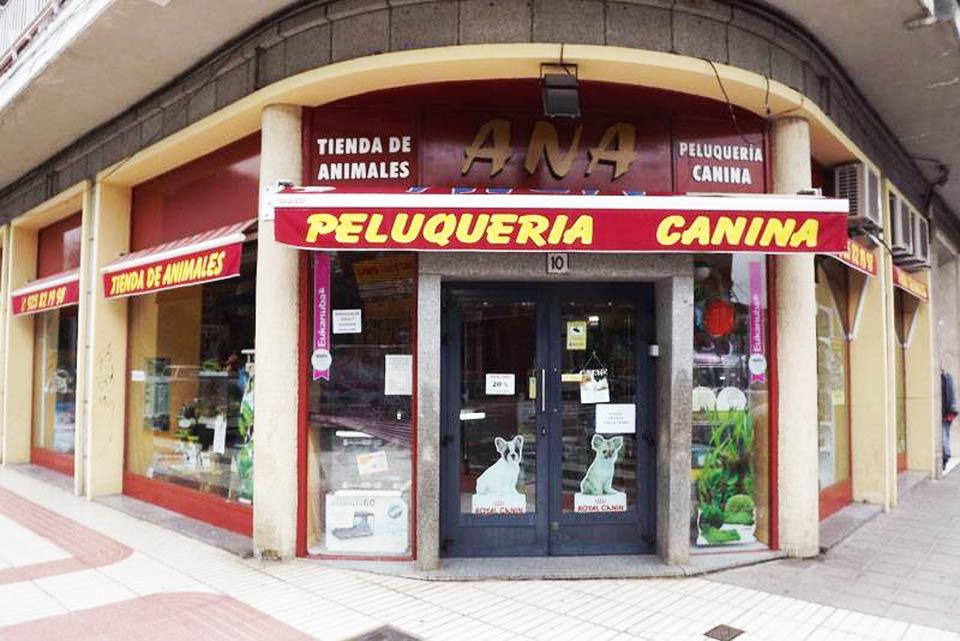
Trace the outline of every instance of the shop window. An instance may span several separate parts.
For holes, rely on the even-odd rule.
[[[225,280],[166,290],[129,299],[129,366],[126,468],[129,473],[175,484],[244,504],[253,502],[253,393],[255,317],[256,242],[244,244],[240,276]]]
[[[769,542],[769,394],[766,270],[766,257],[747,254],[695,256],[694,357],[692,449],[692,488],[691,542],[698,547],[727,547]]]
[[[848,389],[849,373],[849,344],[847,338],[849,330],[849,284],[847,268],[833,258],[818,258],[816,269],[816,291],[817,313],[816,322],[817,342],[819,453],[819,485],[821,492],[834,489],[839,496],[826,498],[831,502],[849,502],[845,492],[840,492],[837,486],[850,480],[850,414]]]
[[[307,547],[309,553],[349,556],[410,556],[411,550],[414,421],[412,411],[415,298],[415,257],[411,254],[363,252],[314,253],[311,310],[318,311],[314,325],[314,356],[311,360],[307,456]]]
[[[37,314],[35,318],[34,347],[34,374],[33,447],[70,455],[74,453],[76,419],[75,414],[76,370],[78,318],[76,305]]]

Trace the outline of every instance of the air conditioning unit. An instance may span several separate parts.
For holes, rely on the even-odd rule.
[[[913,252],[913,224],[910,207],[907,202],[891,192],[889,195],[888,208],[890,215],[890,228],[891,232],[890,243],[890,250],[895,257],[912,256]]]
[[[916,211],[911,211],[911,217],[914,251],[908,256],[893,259],[896,263],[912,271],[930,267],[929,222],[925,217]]]
[[[859,161],[838,166],[834,169],[835,197],[848,199],[850,207],[849,220],[850,224],[867,230],[876,231],[882,230],[882,202],[879,173]]]

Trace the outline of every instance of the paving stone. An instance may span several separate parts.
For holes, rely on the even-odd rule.
[[[603,44],[604,34],[604,4],[593,0],[534,0],[533,33],[533,41],[541,42]]]
[[[740,28],[762,37],[769,39],[773,39],[775,31],[775,25],[765,18],[748,8],[734,6],[732,10],[732,24]]]
[[[214,81],[210,81],[203,85],[188,98],[188,120],[191,124],[212,113],[216,107],[216,86]]]
[[[676,0],[672,5],[675,10],[703,16],[722,21],[729,21],[732,17],[732,9],[729,3],[716,0]]]
[[[392,9],[390,31],[390,49],[397,51],[456,44],[458,35],[458,7],[456,3],[443,1],[397,7]]]
[[[528,42],[532,36],[532,9],[530,0],[460,0],[459,35],[460,44],[475,44],[497,42]]]
[[[285,48],[286,44],[283,40],[268,48],[260,49],[256,59],[257,63],[257,89],[266,86],[284,78],[286,73],[286,55]]]
[[[366,13],[387,9],[388,5],[386,0],[338,0],[328,5],[326,15],[327,19],[332,21]]]
[[[675,11],[673,15],[673,46],[676,52],[685,55],[702,58],[722,63],[727,62],[728,58],[726,43],[726,31],[727,25],[723,22],[710,18]]]
[[[669,51],[672,45],[671,30],[671,15],[668,9],[623,2],[610,2],[607,11],[606,39],[608,45],[647,49],[657,51]]]
[[[387,51],[389,46],[389,11],[381,10],[352,16],[334,22],[332,26],[332,61],[346,60]]]
[[[802,60],[789,51],[776,45],[771,45],[771,74],[774,79],[802,93],[804,92],[805,77],[804,72],[804,65]]]
[[[328,22],[326,5],[321,4],[309,7],[281,21],[278,26],[279,33],[284,36],[292,35],[311,28]]]
[[[285,41],[285,75],[291,75],[328,64],[331,56],[331,25],[323,24],[294,34]]]
[[[249,93],[253,90],[253,83],[251,70],[252,66],[249,61],[235,66],[218,77],[215,82],[216,90],[216,102],[217,108],[222,108],[235,102]]]
[[[730,25],[728,29],[729,64],[758,73],[765,76],[769,76],[771,72],[771,55],[769,42],[764,38],[743,29]]]

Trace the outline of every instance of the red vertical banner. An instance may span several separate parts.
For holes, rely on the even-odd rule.
[[[330,307],[330,255],[326,252],[319,252],[313,255],[313,327],[314,337],[311,364],[313,368],[313,380],[329,380],[332,357],[331,352]]]
[[[749,264],[749,289],[750,293],[749,312],[749,358],[748,365],[750,373],[750,382],[761,384],[766,382],[766,371],[767,365],[764,350],[764,338],[763,334],[764,326],[763,318],[764,306],[764,273],[764,260],[751,260]]]

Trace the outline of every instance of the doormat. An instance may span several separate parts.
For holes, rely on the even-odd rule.
[[[719,625],[703,634],[707,637],[721,641],[731,641],[744,633],[744,631],[727,625]]]
[[[384,626],[348,640],[349,641],[420,641],[420,639],[391,626]]]

